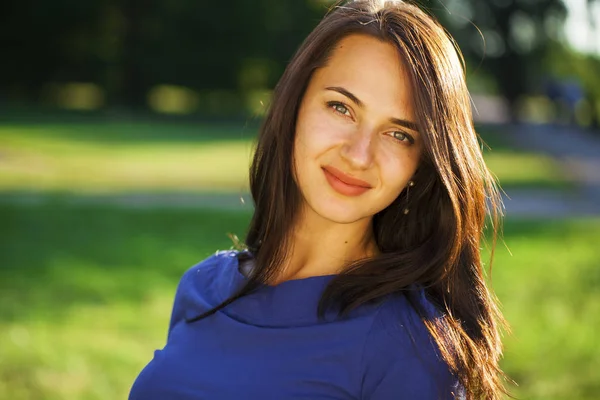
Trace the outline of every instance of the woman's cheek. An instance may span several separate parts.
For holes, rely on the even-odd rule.
[[[393,186],[402,185],[405,175],[411,176],[410,175],[412,168],[412,163],[407,159],[408,155],[405,151],[400,151],[399,146],[396,147],[388,145],[384,143],[379,143],[375,150],[377,154],[377,163],[381,174],[384,180]]]
[[[320,121],[316,121],[307,128],[309,128],[306,136],[307,146],[313,149],[320,149],[332,147],[343,140],[344,135],[336,125],[326,120],[322,120]]]

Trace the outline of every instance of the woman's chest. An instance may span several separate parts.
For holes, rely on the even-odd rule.
[[[135,382],[130,399],[161,399],[166,398],[175,400],[200,399],[281,399],[285,398],[306,399],[359,399],[362,377],[361,355],[366,333],[358,327],[319,326],[295,328],[264,328],[213,320],[211,324],[191,324],[179,325],[172,331],[167,344],[163,349],[155,352],[155,356]]]

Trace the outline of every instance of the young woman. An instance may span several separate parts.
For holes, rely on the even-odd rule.
[[[488,208],[496,222],[497,192],[482,157],[472,123],[471,109],[460,57],[447,33],[429,16],[416,7],[402,2],[355,1],[335,7],[305,40],[276,86],[270,109],[261,129],[250,173],[250,183],[255,209],[243,251],[221,251],[186,271],[177,289],[167,343],[141,373],[131,389],[130,400],[159,399],[499,399],[504,392],[498,362],[501,355],[499,328],[504,321],[485,283],[479,249]]]

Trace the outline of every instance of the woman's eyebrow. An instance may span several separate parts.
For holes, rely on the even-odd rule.
[[[363,108],[365,104],[352,93],[342,87],[336,87],[338,86],[334,87],[326,87],[327,90],[330,90],[335,91],[347,97],[351,100],[357,105],[361,108]]]
[[[390,118],[390,122],[391,122],[395,124],[412,130],[416,132],[419,132],[418,125],[414,122],[402,119],[396,118]]]
[[[359,107],[364,109],[364,103],[357,97],[352,93],[346,89],[338,86],[332,87],[326,87],[325,89],[337,92],[343,95],[348,98],[353,102]],[[415,122],[409,121],[404,119],[391,117],[393,118],[388,119],[393,123],[400,126],[410,129],[417,132],[419,131],[418,126]]]

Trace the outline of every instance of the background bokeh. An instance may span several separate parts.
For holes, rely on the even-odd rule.
[[[246,179],[253,141],[275,84],[297,46],[332,4],[323,0],[267,0],[222,2],[134,0],[10,0],[0,3],[0,309],[0,399],[125,399],[135,376],[164,342],[176,284],[185,270],[214,251],[231,247],[233,234],[243,239],[252,208]],[[511,389],[519,399],[600,399],[600,348],[597,337],[600,318],[600,0],[424,0],[419,3],[437,17],[455,37],[464,54],[477,125],[487,163],[503,185],[506,219],[489,279],[513,331],[505,336],[504,370],[519,385]]]

